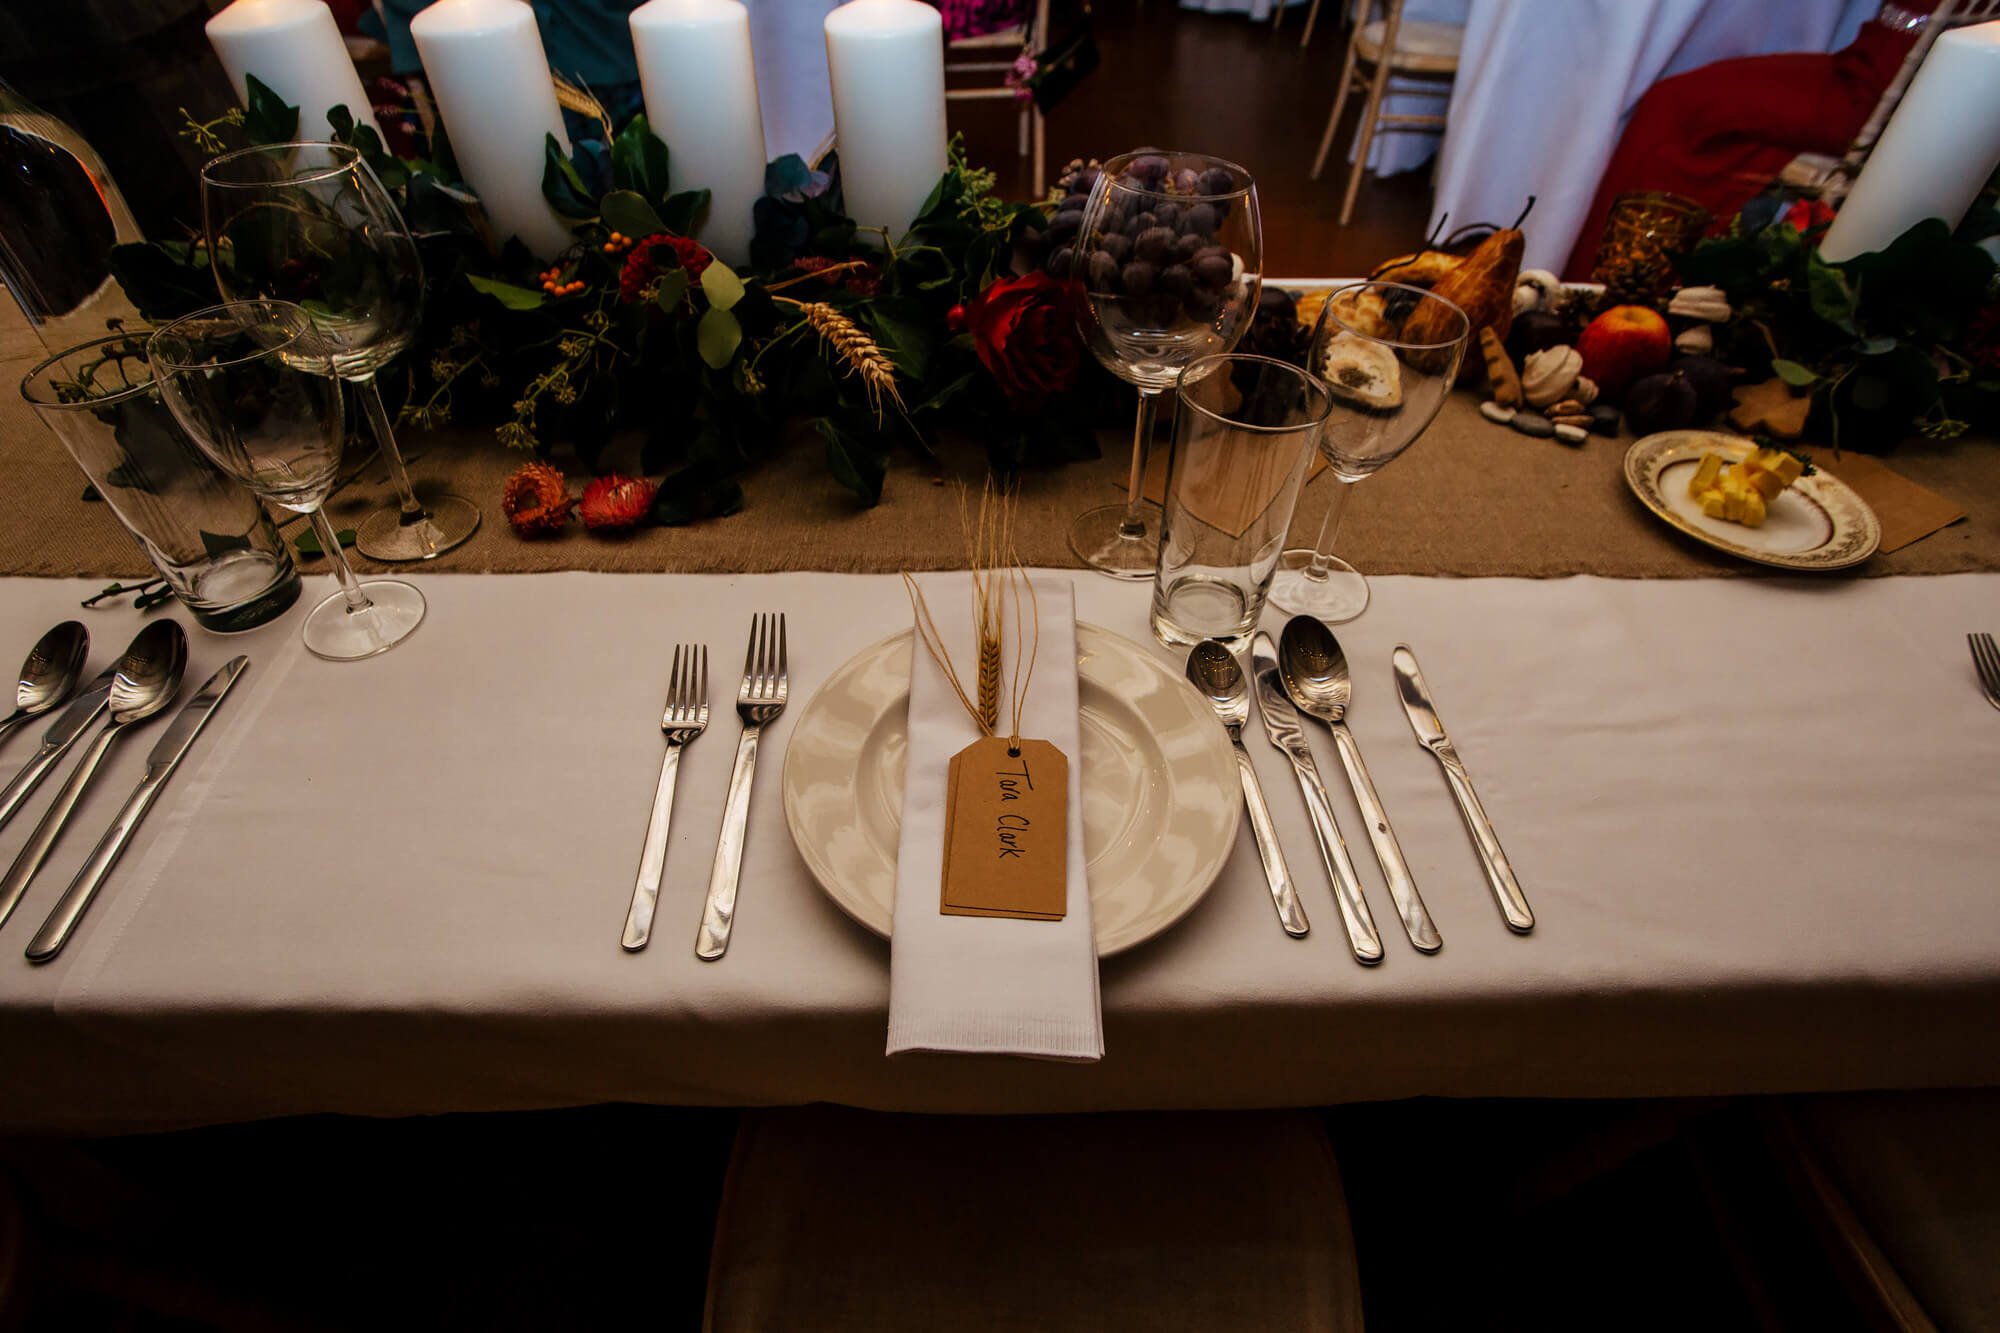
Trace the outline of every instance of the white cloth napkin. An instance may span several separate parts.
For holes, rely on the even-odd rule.
[[[1033,579],[1040,630],[1030,694],[1023,709],[1020,734],[1053,742],[1068,758],[1067,913],[1060,922],[944,915],[939,909],[948,768],[952,757],[981,735],[918,634],[913,635],[907,759],[892,948],[888,1055],[917,1051],[1002,1054],[1090,1062],[1104,1055],[1098,973],[1086,876],[1080,792],[1084,776],[1080,747],[1073,588],[1067,577],[1046,575]],[[976,657],[970,574],[950,573],[918,578],[936,628],[961,674],[969,672]]]

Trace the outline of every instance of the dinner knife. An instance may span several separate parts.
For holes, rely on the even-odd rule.
[[[1407,645],[1399,645],[1392,654],[1392,667],[1398,691],[1411,726],[1419,743],[1433,754],[1444,771],[1464,821],[1477,848],[1489,885],[1509,928],[1520,934],[1530,932],[1536,922],[1463,764],[1442,725],[1413,652]]]
[[[1259,630],[1252,642],[1252,678],[1260,716],[1269,742],[1291,761],[1334,890],[1334,894],[1355,958],[1366,965],[1380,962],[1383,956],[1382,943],[1305,736],[1300,714],[1285,693],[1278,669],[1275,643],[1267,632]]]
[[[238,655],[218,670],[183,708],[149,755],[145,773],[125,804],[26,949],[25,957],[40,964],[51,960],[61,951],[101,884],[123,852],[124,847],[213,714],[249,664],[249,657]]]
[[[40,747],[0,794],[0,826],[4,826],[39,783],[83,733],[91,727],[106,709],[116,670],[108,667],[70,702],[47,732]]]

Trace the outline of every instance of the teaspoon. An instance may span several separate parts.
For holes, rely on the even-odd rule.
[[[1293,616],[1280,635],[1278,666],[1287,693],[1300,710],[1324,723],[1333,736],[1391,896],[1412,945],[1421,952],[1434,953],[1442,947],[1442,940],[1423,902],[1355,740],[1343,719],[1353,691],[1346,657],[1333,633],[1317,617]]]
[[[1194,646],[1186,667],[1188,678],[1205,696],[1229,736],[1235,754],[1254,839],[1283,930],[1293,937],[1303,937],[1310,929],[1287,866],[1265,798],[1240,733],[1249,716],[1249,683],[1234,655],[1219,641],[1209,639]]]
[[[123,731],[159,713],[177,694],[186,665],[187,644],[185,632],[176,621],[160,621],[146,627],[133,641],[115,667],[108,698],[108,718],[0,882],[0,925],[4,925],[33,877],[59,839],[69,817],[91,783],[103,759]]]
[[[22,664],[17,693],[17,707],[11,715],[0,721],[0,740],[4,738],[21,723],[50,711],[70,695],[82,673],[89,646],[89,635],[82,623],[71,620],[53,627],[38,640]]]

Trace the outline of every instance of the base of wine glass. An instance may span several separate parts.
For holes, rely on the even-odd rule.
[[[321,602],[308,616],[303,629],[303,642],[309,651],[324,659],[338,661],[359,660],[385,652],[407,638],[425,618],[426,604],[422,593],[414,586],[397,580],[371,580],[360,584],[373,606],[357,612],[349,609],[345,595],[338,591]]]
[[[1369,586],[1365,577],[1346,562],[1336,557],[1327,560],[1325,579],[1313,579],[1308,574],[1317,553],[1310,549],[1294,548],[1283,551],[1268,596],[1269,603],[1292,615],[1310,615],[1328,624],[1344,623],[1361,615],[1369,603]]]
[[[1089,567],[1115,578],[1136,581],[1154,577],[1159,552],[1159,514],[1150,508],[1141,508],[1141,528],[1135,533],[1126,529],[1127,506],[1121,503],[1096,507],[1085,511],[1073,521],[1068,534],[1072,550]]]
[[[428,498],[424,515],[408,522],[397,507],[387,505],[368,514],[356,530],[355,548],[368,558],[386,563],[430,560],[466,541],[480,527],[481,512],[473,502],[457,495],[443,494]]]

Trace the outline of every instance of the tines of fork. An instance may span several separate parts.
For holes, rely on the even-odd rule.
[[[755,616],[746,654],[745,667],[737,698],[738,712],[745,722],[759,724],[770,721],[781,712],[788,698],[788,666],[785,615],[781,613],[761,613]]]
[[[1984,632],[1968,634],[1968,642],[1979,680],[1986,698],[1996,709],[2000,709],[2000,651],[1992,634]]]
[[[661,726],[670,744],[680,744],[693,739],[705,729],[709,719],[707,654],[705,645],[677,645],[674,650],[669,676],[668,695]]]

